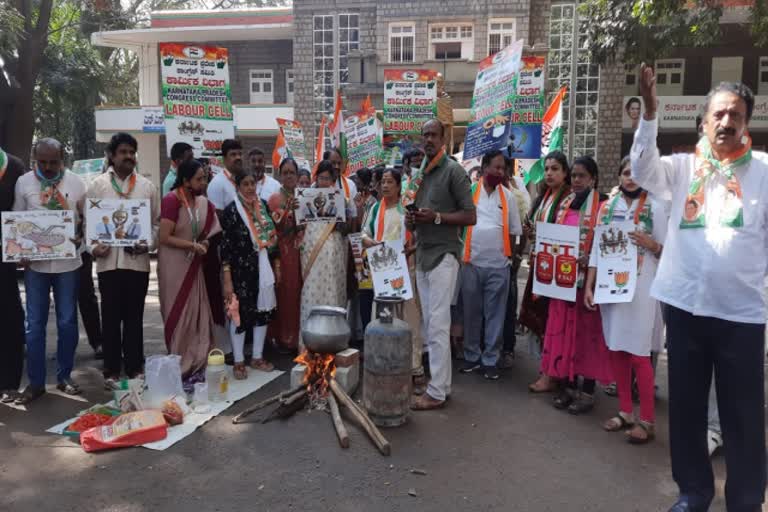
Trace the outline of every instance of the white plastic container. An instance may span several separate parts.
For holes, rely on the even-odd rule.
[[[219,349],[215,349],[209,352],[206,374],[206,381],[208,385],[208,398],[210,402],[220,402],[228,400],[229,372],[225,364],[225,357],[223,352]]]

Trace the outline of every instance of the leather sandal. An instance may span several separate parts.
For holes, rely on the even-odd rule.
[[[234,363],[233,368],[233,375],[235,380],[244,380],[248,378],[248,373],[244,362],[240,362],[238,363]]]
[[[262,358],[263,359],[251,359],[250,366],[253,369],[265,372],[270,372],[274,370],[274,366],[266,360]]]
[[[552,379],[546,375],[541,375],[538,380],[528,386],[529,392],[534,393],[546,393],[553,392],[557,391],[558,387],[557,382]]]
[[[635,425],[632,429],[626,432],[627,440],[630,444],[645,444],[655,439],[655,424],[640,420]]]
[[[425,393],[423,395],[419,396],[413,400],[410,405],[411,409],[416,411],[429,410],[439,409],[445,407],[445,400],[442,401],[432,398],[429,394]]]
[[[617,415],[609,419],[602,424],[602,428],[607,432],[617,432],[622,430],[626,430],[634,425],[634,419],[632,414],[625,413],[620,411]]]

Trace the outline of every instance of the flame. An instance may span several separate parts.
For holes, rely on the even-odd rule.
[[[304,376],[303,382],[307,387],[308,392],[312,395],[322,398],[327,396],[329,391],[329,381],[336,375],[335,358],[334,354],[323,354],[311,352],[306,350],[294,359],[294,362],[304,365],[307,369]]]

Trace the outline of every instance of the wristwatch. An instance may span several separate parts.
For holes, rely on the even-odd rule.
[[[440,225],[442,221],[441,216],[442,215],[438,212],[436,212],[435,215],[434,224],[436,225]]]

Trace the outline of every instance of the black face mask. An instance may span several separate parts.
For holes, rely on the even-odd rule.
[[[631,199],[635,199],[639,197],[643,191],[643,189],[639,187],[635,190],[633,191],[629,191],[622,186],[618,187],[622,193],[626,196]]]
[[[584,202],[587,198],[593,189],[591,187],[577,193],[574,199],[570,205],[570,209],[576,210],[580,209]]]

